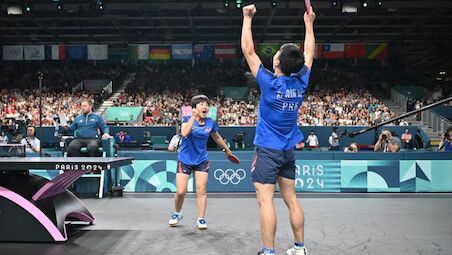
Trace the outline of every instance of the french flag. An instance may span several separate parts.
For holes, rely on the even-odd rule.
[[[45,52],[46,60],[64,60],[66,57],[66,49],[64,45],[46,45],[45,48]]]
[[[342,43],[331,43],[327,44],[323,44],[322,57],[325,59],[343,59],[345,56],[345,45]]]

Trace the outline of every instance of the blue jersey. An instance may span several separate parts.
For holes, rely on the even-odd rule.
[[[301,105],[308,86],[310,71],[308,67],[304,66],[300,71],[289,76],[282,76],[278,77],[261,65],[259,68],[256,79],[261,91],[260,102],[260,107],[256,129],[256,133],[254,141],[255,145],[267,148],[282,150],[287,150],[291,149],[304,138],[297,125],[298,114],[298,110]]]
[[[445,146],[445,151],[450,152],[452,152],[452,142],[446,142],[444,148]]]
[[[100,130],[102,134],[109,134],[109,129],[104,120],[102,116],[94,113],[88,114],[81,114],[76,117],[73,122],[70,126],[70,130],[77,133],[73,135],[77,138],[96,138],[98,134],[98,130]]]
[[[178,160],[185,164],[190,165],[198,165],[208,160],[207,145],[208,140],[210,135],[214,132],[218,132],[218,127],[216,123],[210,118],[206,118],[204,125],[200,125],[198,121],[194,121],[191,132],[187,137],[183,137],[178,158]],[[189,117],[184,117],[183,122],[185,123],[189,121]]]

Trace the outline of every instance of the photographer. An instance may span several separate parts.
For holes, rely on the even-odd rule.
[[[390,130],[385,128],[382,131],[377,142],[374,146],[374,151],[383,152],[396,152],[400,151],[401,145],[401,140],[397,137],[393,136]]]
[[[439,145],[438,150],[440,151],[444,151],[448,152],[452,151],[452,127],[449,127],[446,131],[444,135],[443,134],[443,139]]]
[[[36,132],[36,128],[34,126],[31,126],[27,127],[27,137],[23,138],[20,142],[22,144],[26,146],[26,152],[32,153],[30,152],[35,152],[35,153],[40,151],[40,140],[36,137],[35,136]]]

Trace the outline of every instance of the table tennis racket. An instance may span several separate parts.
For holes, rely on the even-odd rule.
[[[311,4],[310,0],[305,0],[305,3],[306,11],[309,15],[311,7]]]
[[[236,156],[232,154],[227,157],[231,162],[235,164],[239,164],[240,162],[239,158]]]

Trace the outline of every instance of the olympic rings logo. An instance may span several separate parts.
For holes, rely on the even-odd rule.
[[[225,170],[221,169],[216,169],[214,172],[214,177],[223,185],[231,184],[235,185],[239,184],[242,180],[244,180],[246,176],[246,172],[242,169],[232,170],[234,169],[229,169]]]

